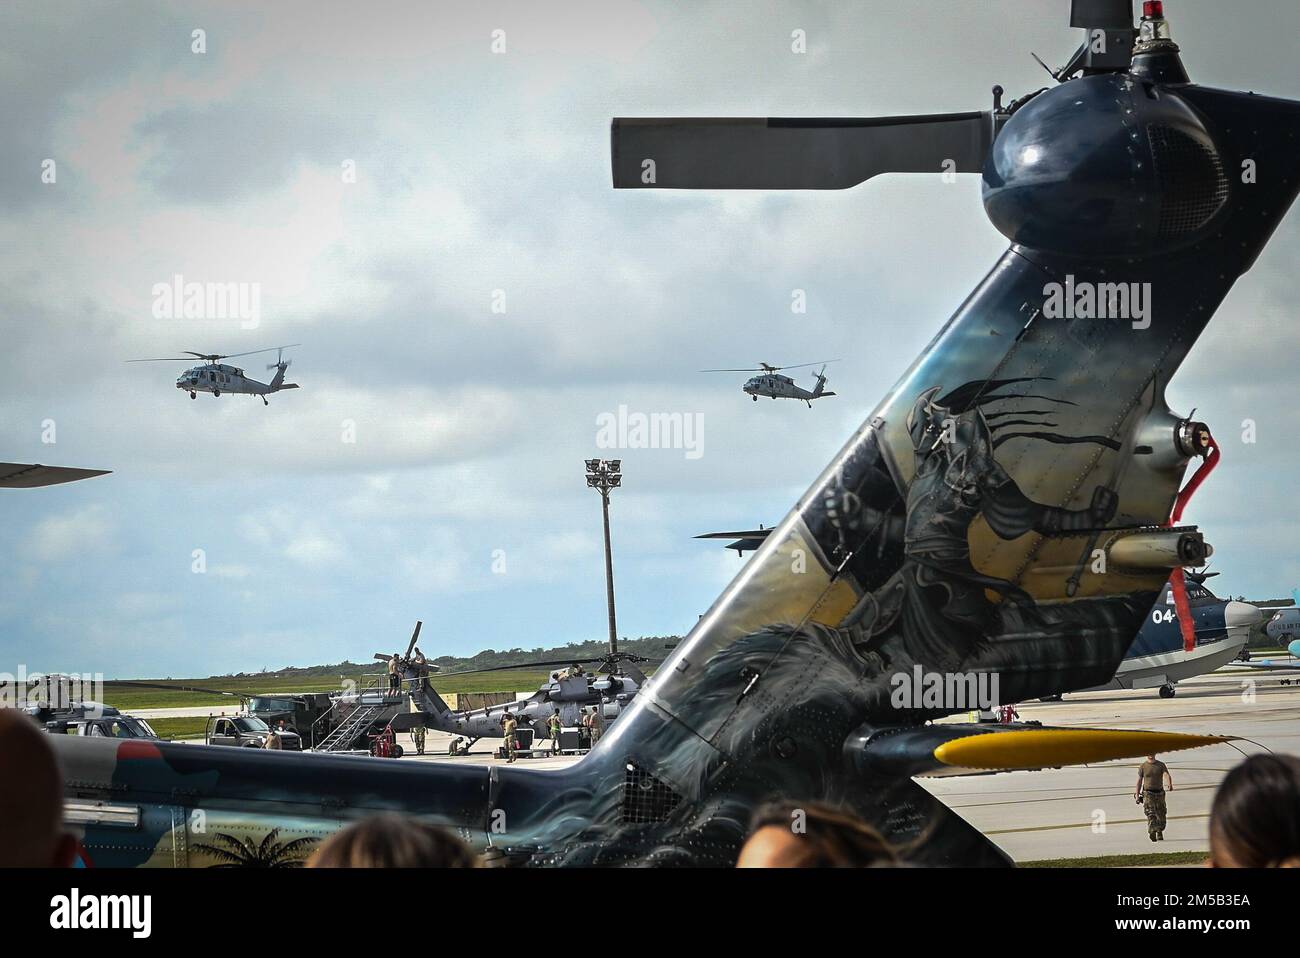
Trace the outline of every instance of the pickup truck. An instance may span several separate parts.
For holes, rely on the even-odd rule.
[[[209,745],[262,748],[271,734],[271,728],[260,718],[250,715],[232,716],[213,716],[209,718],[205,736],[205,743]],[[296,733],[285,731],[279,733],[283,749],[301,751],[302,747],[300,737]]]

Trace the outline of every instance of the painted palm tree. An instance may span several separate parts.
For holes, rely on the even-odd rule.
[[[280,830],[278,827],[269,831],[259,844],[224,833],[217,833],[214,838],[214,844],[196,843],[191,847],[218,859],[218,863],[210,867],[218,868],[291,868],[303,866],[307,850],[319,840],[309,836],[282,842],[277,841]]]

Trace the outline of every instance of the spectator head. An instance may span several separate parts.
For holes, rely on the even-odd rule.
[[[1230,770],[1221,783],[1211,806],[1209,833],[1212,867],[1300,867],[1300,759],[1290,755],[1263,753],[1249,757]]]
[[[0,867],[69,867],[76,854],[76,840],[63,830],[63,799],[62,776],[47,737],[26,714],[12,709],[0,709],[0,782],[4,783],[0,790]]]
[[[316,849],[307,862],[307,868],[476,868],[477,861],[470,847],[448,830],[412,818],[386,813],[350,825],[330,837]]]
[[[898,864],[897,855],[886,840],[872,827],[851,814],[830,806],[814,802],[782,802],[762,806],[755,814],[751,824],[751,833],[740,854],[736,867],[776,867],[799,868],[834,867],[888,867]]]

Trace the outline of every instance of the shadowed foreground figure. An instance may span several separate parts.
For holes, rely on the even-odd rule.
[[[475,868],[477,862],[471,849],[449,831],[415,819],[393,814],[381,814],[351,825],[330,837],[310,857],[307,868]]]
[[[751,835],[741,850],[737,868],[830,868],[891,867],[900,863],[895,851],[876,829],[838,809],[815,802],[789,802],[764,805],[754,815]]]
[[[1300,758],[1282,754],[1258,754],[1246,759],[1231,770],[1220,785],[1211,808],[1209,832],[1212,867],[1300,867]]]
[[[62,828],[62,775],[46,737],[25,714],[9,709],[0,709],[0,867],[69,867],[76,853],[76,841]]]

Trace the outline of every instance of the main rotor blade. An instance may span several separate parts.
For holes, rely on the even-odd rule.
[[[611,127],[612,174],[614,188],[723,189],[845,189],[885,172],[981,172],[993,138],[993,120],[990,112],[958,113],[878,118],[614,118]]]
[[[417,640],[422,626],[422,621],[418,619],[410,640],[406,654],[406,657],[409,658]]]
[[[199,354],[191,354],[187,356],[177,357],[154,358],[126,360],[125,362],[131,363],[136,362],[176,361],[184,361],[188,362],[192,361],[190,356],[195,356]],[[198,358],[205,358],[201,356]]]
[[[518,670],[532,668],[586,664],[605,661],[603,657],[587,659],[566,659],[531,662],[524,662],[508,665],[450,672],[441,672],[439,677],[454,676],[487,672]]]
[[[108,474],[110,470],[87,469],[83,468],[50,466],[34,463],[14,463],[0,462],[0,488],[34,488],[76,481],[101,475]]]
[[[106,680],[105,685],[112,685],[180,692],[192,692],[244,699],[257,696],[257,693],[242,692],[226,690],[218,690],[194,686],[144,682],[125,680]]]
[[[803,368],[820,365],[824,366],[840,360],[830,360],[828,361],[818,361],[809,363],[776,367],[773,368],[782,370]]]
[[[756,368],[723,369],[711,369],[701,370],[701,372],[709,373],[710,372],[730,372],[753,371],[762,371],[762,367]]]
[[[290,348],[303,345],[301,344],[288,344],[281,346],[273,347],[234,354],[225,354],[219,358],[234,358],[279,350],[286,348]]]

